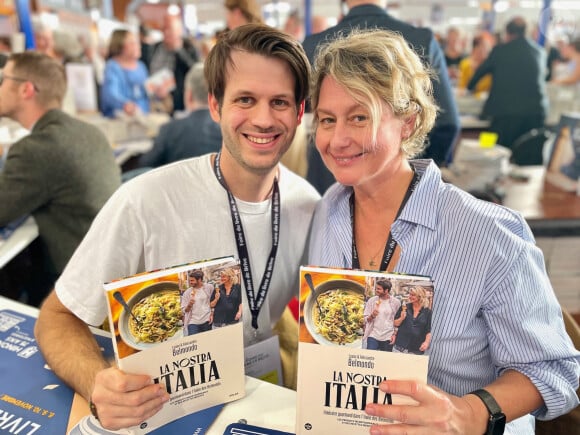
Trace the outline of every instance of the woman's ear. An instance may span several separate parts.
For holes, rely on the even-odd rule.
[[[413,134],[415,126],[416,118],[417,114],[412,114],[403,121],[402,136],[403,139],[407,139]]]

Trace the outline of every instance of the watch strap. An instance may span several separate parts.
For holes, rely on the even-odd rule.
[[[96,418],[94,419],[99,420],[99,415],[98,417],[97,409],[91,398],[89,398],[89,407],[91,414]]]
[[[502,413],[502,411],[500,407],[494,398],[487,390],[483,389],[478,389],[468,394],[473,394],[479,397],[482,401],[491,415]]]

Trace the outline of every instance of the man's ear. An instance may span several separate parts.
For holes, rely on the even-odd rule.
[[[305,110],[305,101],[302,101],[298,108],[298,124],[300,124],[302,120]]]
[[[211,117],[215,122],[219,123],[221,119],[219,103],[213,94],[208,94],[208,105]]]
[[[21,95],[23,95],[25,99],[33,98],[35,96],[36,92],[33,82],[27,81],[22,83],[19,89],[21,93]]]

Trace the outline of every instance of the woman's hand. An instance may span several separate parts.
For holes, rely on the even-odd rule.
[[[399,434],[404,433],[409,435],[414,434],[476,434],[485,432],[487,415],[476,414],[470,403],[469,399],[457,397],[446,393],[432,386],[415,381],[397,380],[389,380],[381,383],[379,387],[383,392],[403,395],[415,400],[418,404],[397,405],[367,404],[365,410],[367,414],[395,420],[396,424],[374,425],[370,428],[370,433],[374,435]]]
[[[98,372],[95,380],[95,384],[91,395],[91,399],[97,411],[99,421],[104,428],[114,430],[130,427],[141,423],[155,414],[162,408],[163,404],[169,400],[169,395],[161,384],[155,384],[149,376],[128,374],[116,368],[111,367]]]

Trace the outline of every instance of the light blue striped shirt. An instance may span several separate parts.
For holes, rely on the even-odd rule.
[[[422,179],[398,218],[392,225],[391,233],[402,249],[395,272],[432,276],[435,286],[429,367],[428,382],[454,395],[461,396],[492,383],[504,369],[514,369],[529,377],[543,397],[545,405],[532,414],[541,419],[550,419],[567,412],[578,404],[576,390],[580,373],[580,356],[565,331],[560,308],[546,273],[543,258],[525,221],[517,212],[477,199],[453,186],[442,182],[439,169],[429,160],[413,160],[412,164]],[[310,243],[309,264],[336,267],[352,267],[352,233],[349,204],[352,188],[336,184],[327,191],[318,206],[314,218]],[[530,414],[508,424],[505,434],[534,434],[534,419]]]

